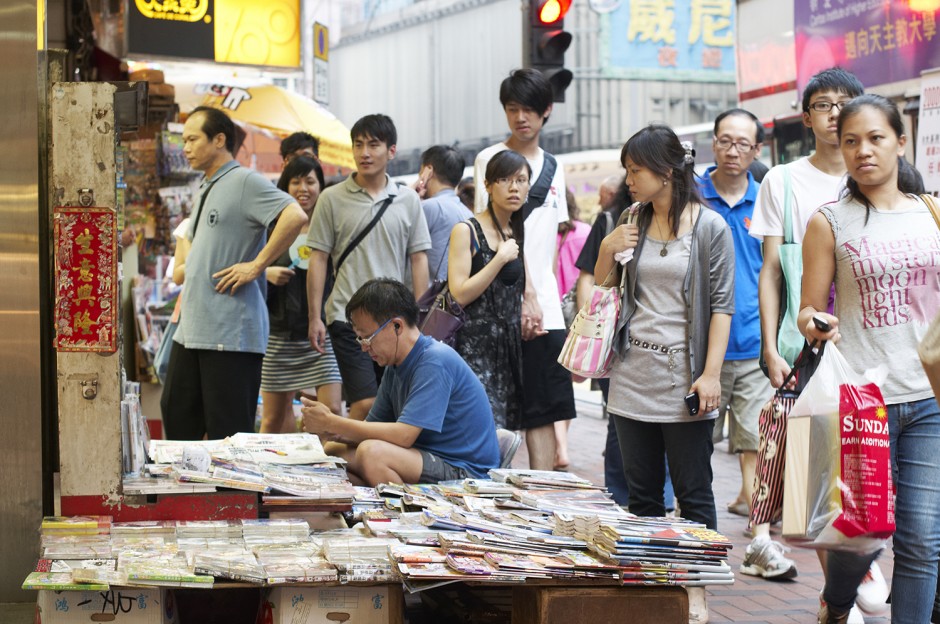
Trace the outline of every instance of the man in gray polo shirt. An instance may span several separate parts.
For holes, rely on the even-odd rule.
[[[185,259],[185,283],[179,325],[175,335],[161,405],[167,438],[180,440],[219,439],[238,432],[253,432],[261,374],[261,364],[268,338],[268,318],[265,303],[264,270],[294,242],[307,218],[300,205],[258,173],[242,167],[234,160],[235,126],[226,114],[213,108],[198,107],[190,115],[183,129],[184,153],[192,168],[205,174],[197,207],[186,236],[193,243]],[[267,227],[278,220],[269,240],[265,240]]]
[[[374,114],[362,118],[350,129],[357,170],[343,182],[323,191],[314,210],[307,241],[312,250],[309,262],[307,288],[311,345],[322,353],[324,338],[328,329],[342,377],[350,418],[364,420],[374,402],[382,369],[361,349],[345,316],[345,306],[354,293],[370,279],[385,277],[404,282],[409,264],[413,291],[418,298],[428,286],[428,266],[426,252],[431,246],[427,223],[415,190],[395,185],[386,173],[388,163],[395,155],[398,134],[389,116]],[[335,283],[326,305],[326,325],[321,318],[322,296],[330,259],[336,272]],[[383,209],[387,206],[376,224],[354,248],[350,245]]]

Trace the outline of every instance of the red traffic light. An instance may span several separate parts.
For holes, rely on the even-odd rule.
[[[571,4],[571,0],[533,0],[536,4],[537,8],[536,15],[538,20],[541,24],[548,25],[553,24],[563,19]]]

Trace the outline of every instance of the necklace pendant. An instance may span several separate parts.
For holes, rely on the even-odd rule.
[[[660,251],[659,255],[662,257],[664,257],[668,255],[668,251],[666,247],[664,245],[663,247]]]

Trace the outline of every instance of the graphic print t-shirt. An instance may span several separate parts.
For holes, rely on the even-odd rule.
[[[923,399],[934,396],[914,354],[930,323],[940,310],[940,233],[926,205],[919,198],[915,207],[901,211],[881,212],[873,208],[865,223],[866,207],[848,198],[820,209],[832,226],[835,239],[836,273],[836,314],[842,339],[838,347],[857,373],[884,363],[890,372],[882,390],[886,403],[893,404]]]

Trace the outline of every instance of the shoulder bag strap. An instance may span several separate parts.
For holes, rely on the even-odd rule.
[[[447,258],[449,251],[449,245],[445,248],[444,252],[439,260],[438,264],[436,267],[433,276],[435,277],[430,281],[434,281],[439,273],[440,269],[443,264],[444,259]]]
[[[200,197],[199,203],[195,217],[195,220],[193,224],[193,233],[192,240],[194,240],[203,208],[207,198],[214,185],[223,177],[236,168],[233,167],[209,183],[203,192]]]
[[[793,233],[793,227],[791,181],[789,167],[785,165],[782,170],[784,187],[784,244],[791,244],[794,242]]]
[[[536,182],[530,187],[527,202],[522,206],[523,216],[523,222],[537,208],[543,205],[551,187],[551,183],[557,168],[557,162],[553,155],[543,151],[543,156],[544,160],[542,170]]]
[[[479,222],[474,216],[464,222],[470,230],[471,238],[470,244],[471,256],[472,258],[480,248],[479,237],[483,235],[481,226]]]
[[[339,258],[334,268],[334,277],[337,276],[340,268],[349,255],[378,223],[389,206],[392,203],[393,197],[389,196],[383,203],[377,214],[373,218],[367,225],[346,248]]]
[[[927,206],[939,228],[940,228],[940,205],[938,205],[936,198],[929,194],[922,194],[921,198]]]

